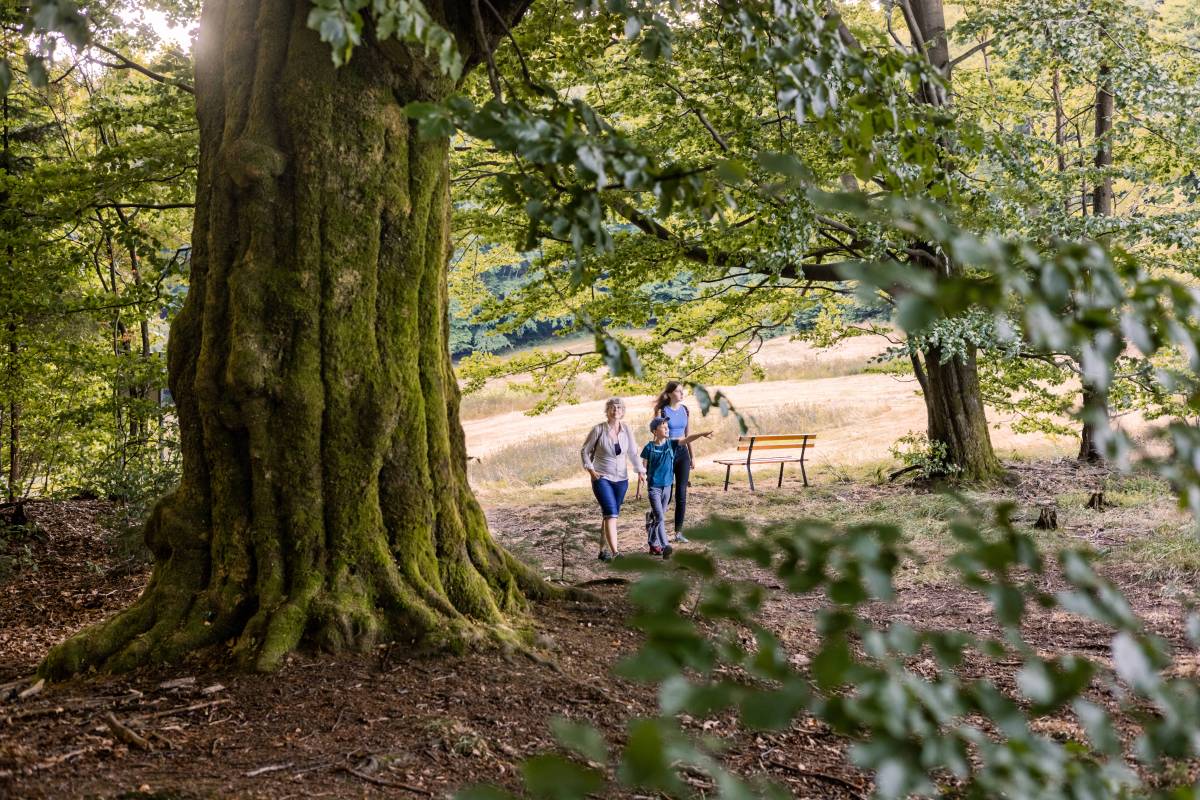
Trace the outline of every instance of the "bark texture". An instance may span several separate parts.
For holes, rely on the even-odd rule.
[[[169,381],[178,405],[184,468],[180,487],[155,508],[144,532],[157,564],[147,589],[132,608],[54,648],[41,673],[58,678],[89,668],[120,671],[149,661],[169,661],[208,645],[227,642],[244,665],[270,671],[303,640],[333,651],[367,648],[383,638],[436,646],[517,635],[509,623],[528,597],[548,591],[541,581],[494,542],[467,483],[464,438],[458,419],[459,396],[447,349],[448,142],[421,140],[402,110],[407,101],[439,99],[454,87],[432,67],[402,44],[366,42],[345,68],[333,69],[328,48],[305,26],[310,0],[207,0],[196,57],[201,153],[189,296],[171,331]],[[452,10],[431,2],[431,11],[457,26]]]
[[[913,361],[925,396],[929,440],[945,444],[949,461],[960,470],[957,476],[969,481],[988,480],[999,475],[1003,469],[992,448],[973,348],[961,357],[956,356],[943,362],[941,352],[934,348],[924,353],[924,371]],[[942,107],[950,106],[951,63],[942,0],[904,0],[901,4],[914,44],[944,79],[944,86],[923,81],[919,97],[928,105]],[[958,274],[960,267],[946,259],[927,243],[916,243],[916,247],[927,252],[939,275],[948,277]]]
[[[968,351],[965,358],[954,357],[943,364],[940,350],[932,349],[924,354],[924,377],[922,381],[927,411],[928,433],[930,440],[945,444],[949,461],[961,469],[957,477],[971,481],[989,480],[1001,475],[1002,467],[993,450],[987,425],[974,351]]]
[[[1113,189],[1110,171],[1112,164],[1112,149],[1111,134],[1114,112],[1114,98],[1110,90],[1110,69],[1103,65],[1099,71],[1095,104],[1095,141],[1096,151],[1094,164],[1101,178],[1093,190],[1093,217],[1110,217],[1113,212]],[[1090,463],[1100,463],[1105,460],[1099,446],[1097,432],[1097,418],[1101,423],[1108,415],[1108,398],[1106,393],[1089,382],[1084,376],[1081,396],[1084,413],[1078,460]]]

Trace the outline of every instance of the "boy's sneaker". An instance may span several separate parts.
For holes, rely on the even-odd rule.
[[[673,548],[669,545],[663,547],[661,555],[664,560],[669,558],[673,552]]]
[[[598,556],[599,561],[607,562],[611,561],[613,557],[607,549],[602,549]]]
[[[689,543],[690,540],[685,537],[682,533],[677,532],[672,536],[672,541],[679,543]]]
[[[663,548],[657,545],[650,545],[649,548],[651,555],[662,555],[663,551]]]

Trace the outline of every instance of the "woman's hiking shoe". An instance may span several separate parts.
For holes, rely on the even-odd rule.
[[[664,560],[669,558],[673,552],[673,548],[669,545],[663,547],[661,555]]]
[[[611,561],[613,557],[608,550],[602,549],[598,556],[599,561],[607,562]]]
[[[689,543],[690,540],[685,537],[682,533],[677,533],[673,534],[672,541],[679,543]]]
[[[650,545],[649,550],[652,555],[662,555],[663,551],[663,548],[657,545]]]

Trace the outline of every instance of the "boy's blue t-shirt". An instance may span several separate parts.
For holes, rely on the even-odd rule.
[[[676,452],[679,446],[675,441],[668,439],[662,445],[658,445],[651,441],[646,444],[641,452],[640,457],[647,461],[648,486],[656,487],[666,487],[674,484],[674,463]]]

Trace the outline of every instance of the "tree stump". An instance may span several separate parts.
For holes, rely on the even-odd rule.
[[[1041,530],[1057,530],[1058,526],[1057,513],[1056,508],[1048,506],[1041,508],[1038,519],[1035,523],[1034,528]]]
[[[25,510],[25,502],[22,500],[0,506],[0,516],[2,516],[5,525],[13,527],[22,527],[28,525],[30,521]]]

